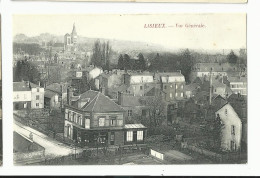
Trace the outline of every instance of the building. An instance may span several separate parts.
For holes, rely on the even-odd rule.
[[[184,97],[188,99],[189,98],[194,97],[196,93],[200,90],[200,85],[196,83],[192,83],[188,85],[184,85]]]
[[[76,97],[70,92],[68,92],[68,103],[65,107],[65,114],[64,137],[70,140],[74,140],[78,143],[84,146],[95,147],[101,144],[107,146],[117,146],[131,144],[144,144],[145,130],[146,128],[140,124],[135,126],[131,125],[125,124],[125,110],[118,105],[106,96],[99,92],[90,90]]]
[[[221,122],[224,126],[222,127],[221,134],[221,149],[224,151],[236,151],[240,150],[242,135],[242,123],[240,118],[232,106],[228,103],[227,103],[224,105],[214,113],[216,118],[220,117]]]
[[[247,79],[248,78],[239,76],[237,77],[228,77],[227,80],[227,84],[233,92],[233,93],[243,95],[247,95]]]
[[[64,50],[67,51],[77,51],[77,39],[78,41],[77,37],[78,38],[76,30],[75,23],[73,25],[73,29],[70,35],[69,33],[68,33],[64,35]]]
[[[50,85],[49,85],[45,88],[44,99],[44,104],[45,108],[54,109],[60,109],[64,107],[64,102],[66,105],[67,99],[67,89],[69,86],[69,84],[67,83],[54,83]]]
[[[24,81],[22,82],[13,82],[13,104],[14,110],[24,109],[29,108],[36,109],[40,108],[44,108],[44,88],[39,85],[34,84],[28,81]]]
[[[132,73],[128,74],[124,74],[124,76],[123,83],[127,86],[129,86],[128,91],[135,96],[145,96],[145,92],[146,94],[147,90],[150,90],[152,86],[153,87],[154,87],[158,84],[154,81],[154,75],[150,73]]]
[[[210,72],[212,75],[213,76],[227,76],[230,74],[235,75],[239,75],[240,73],[240,69],[237,64],[223,63],[196,63],[192,68],[191,77],[192,81],[197,77],[209,80]]]
[[[95,84],[96,88],[106,95],[113,96],[113,94],[112,94],[114,90],[115,89],[121,86],[122,83],[123,85],[123,76],[125,72],[126,71],[120,70],[113,70],[108,72],[106,70],[105,72],[100,74],[99,76],[95,78]]]

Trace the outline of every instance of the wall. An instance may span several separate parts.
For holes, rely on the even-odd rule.
[[[32,96],[31,95],[31,91],[13,91],[13,102],[27,101],[31,101]]]
[[[242,124],[240,119],[237,114],[234,110],[230,104],[227,104],[218,111],[216,113],[216,117],[218,113],[219,114],[221,121],[224,125],[224,127],[222,130],[222,137],[221,146],[224,152],[225,151],[231,151],[231,141],[234,141],[236,145],[236,149],[239,150],[241,144],[242,132]],[[231,132],[231,125],[234,125],[235,127],[235,135],[232,135]],[[227,110],[227,116],[225,111],[225,110]]]
[[[38,107],[36,107],[36,103],[39,103],[39,107],[38,108],[43,108],[44,108],[44,88],[39,88],[39,92],[37,92],[37,88],[32,88],[32,91],[31,98],[32,96],[31,101],[31,108],[36,108]],[[36,100],[36,96],[39,95],[39,100]]]
[[[112,127],[123,127],[124,123],[124,121],[123,112],[112,112],[114,113],[110,112],[112,113],[93,113],[93,116],[91,118],[90,125],[91,123],[90,127],[93,128],[100,128],[98,124],[99,124],[99,118],[101,117],[105,117],[105,126],[103,127],[102,125],[102,128]],[[111,126],[110,123],[110,118],[109,118],[110,116],[115,117],[116,117],[116,126]]]

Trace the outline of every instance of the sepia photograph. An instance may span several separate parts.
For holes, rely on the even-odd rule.
[[[209,164],[244,164],[248,163],[247,142],[247,17],[245,13],[213,13],[191,14],[47,14],[13,15],[13,155],[13,165],[154,165]]]

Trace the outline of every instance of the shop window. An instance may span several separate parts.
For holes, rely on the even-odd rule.
[[[127,131],[127,140],[126,141],[128,142],[132,142],[133,140],[133,131]]]
[[[143,131],[137,131],[137,139],[138,141],[142,141],[143,139]]]

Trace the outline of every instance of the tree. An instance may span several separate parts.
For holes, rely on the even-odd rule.
[[[142,53],[139,53],[138,58],[138,60],[135,60],[134,69],[135,70],[139,70],[143,71],[146,70],[146,63],[144,57]]]
[[[180,68],[181,72],[184,76],[185,77],[185,81],[189,83],[190,81],[190,75],[194,60],[193,62],[193,58],[189,50],[187,49],[181,53],[180,58]]]
[[[118,61],[118,63],[117,68],[121,70],[125,69],[124,68],[124,60],[122,54],[120,54]]]
[[[101,44],[99,40],[98,40],[96,41],[95,42],[92,50],[93,52],[93,54],[91,59],[91,63],[96,66],[102,66],[102,60],[101,62],[102,57],[101,50]]]
[[[40,74],[37,68],[30,62],[25,59],[26,60],[21,60],[17,62],[16,66],[14,68],[14,74],[13,79],[16,83],[17,82],[24,80],[29,81],[34,83],[38,83],[40,80]]]
[[[124,54],[123,58],[124,64],[124,69],[127,70],[131,70],[132,68],[130,56],[128,54]]]
[[[228,62],[232,64],[236,64],[238,60],[238,57],[233,51],[232,49],[231,51],[228,55],[227,58]]]
[[[162,99],[161,95],[157,95],[152,97],[145,97],[140,99],[144,101],[146,102],[144,102],[147,109],[148,115],[148,117],[143,119],[146,119],[143,121],[145,125],[149,125],[150,127],[154,127],[161,126],[161,124],[165,118],[164,112],[165,106],[165,105]]]
[[[93,54],[91,59],[91,63],[96,66],[102,67],[103,69],[108,70],[110,69],[110,59],[112,51],[112,49],[110,45],[109,41],[105,42],[101,44],[99,40],[96,40],[93,47]]]
[[[221,119],[219,115],[218,113],[217,116],[213,121],[211,124],[212,124],[211,128],[212,126],[211,134],[213,137],[214,145],[214,149],[218,150],[219,152],[221,149],[222,133],[223,127],[224,129],[224,125],[221,121]]]

